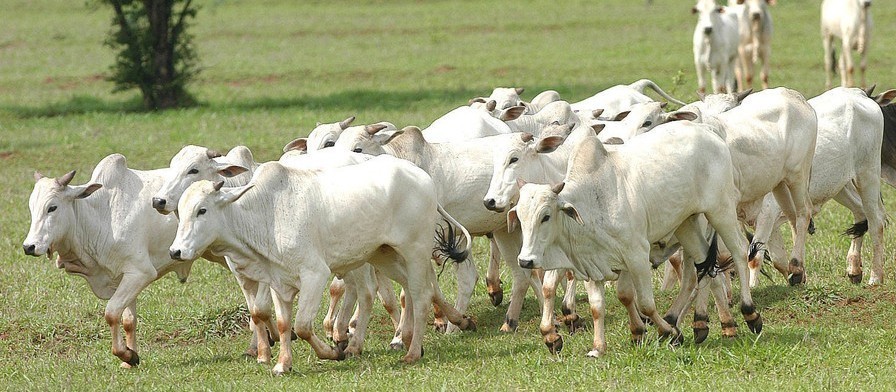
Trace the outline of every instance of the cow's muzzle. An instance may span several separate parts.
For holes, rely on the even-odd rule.
[[[521,259],[518,259],[519,266],[526,269],[533,269],[534,267],[534,260],[519,258]]]
[[[494,198],[490,198],[483,201],[483,203],[487,210],[498,212],[503,212],[504,208],[500,208],[496,206],[496,201]]]
[[[166,213],[165,209],[167,205],[167,200],[163,198],[153,197],[152,200],[152,207],[158,211],[164,213]]]
[[[704,34],[707,35],[711,35],[713,28],[711,27],[705,27],[704,30]]]
[[[23,244],[23,249],[25,254],[31,256],[37,256],[36,251],[36,245],[32,244]]]
[[[182,260],[182,254],[181,250],[177,249],[177,250],[172,249],[170,250],[169,251],[169,255],[171,259],[176,260]]]

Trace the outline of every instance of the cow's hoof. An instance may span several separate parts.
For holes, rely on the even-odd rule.
[[[344,340],[346,341],[339,341],[335,343],[335,347],[334,347],[337,352],[337,356],[342,355],[343,357],[339,359],[344,359],[344,352],[345,350],[348,346],[348,340]]]
[[[497,292],[493,292],[489,293],[490,300],[493,306],[497,307],[500,306],[503,301],[503,291],[495,291]]]
[[[751,332],[755,334],[759,334],[762,330],[763,323],[762,320],[761,316],[757,311],[756,316],[756,318],[752,320],[746,321],[747,325]]]
[[[678,328],[673,326],[672,331],[664,333],[659,337],[662,339],[669,339],[669,346],[680,346],[684,340],[683,335]]]
[[[474,320],[467,316],[463,316],[463,317],[459,326],[457,327],[459,327],[461,331],[476,331],[477,327],[477,326]]]
[[[505,321],[501,328],[500,327],[500,332],[511,333],[509,332],[514,332],[517,330],[518,326],[518,322],[517,320],[509,319],[505,319]]]
[[[792,273],[788,278],[788,282],[791,286],[795,286],[800,285],[805,283],[805,277],[804,273]]]
[[[562,350],[563,346],[563,341],[562,337],[558,334],[551,334],[544,337],[544,342],[551,354],[555,355],[559,354]]]
[[[403,342],[400,337],[401,336],[397,336],[393,338],[393,340],[389,343],[389,347],[391,350],[402,351],[406,348]]]
[[[584,331],[585,327],[584,323],[581,318],[576,315],[570,315],[564,322],[570,334],[574,334],[578,331]]]
[[[598,358],[604,355],[604,353],[602,350],[592,349],[586,355],[586,357],[593,358]]]
[[[863,279],[863,275],[864,274],[861,273],[857,274],[848,274],[848,277],[851,283],[857,285],[861,284]]]
[[[248,358],[254,359],[257,358],[258,354],[257,348],[250,348],[246,350],[243,355]]]
[[[695,344],[699,344],[705,341],[708,336],[709,332],[709,328],[708,327],[704,327],[698,328],[694,327],[696,328],[693,328],[694,334],[694,340]]]
[[[436,333],[446,333],[447,331],[447,325],[446,323],[438,322],[434,322],[433,328]]]
[[[135,351],[128,347],[126,347],[127,352],[130,354],[130,359],[126,361],[122,361],[131,367],[135,367],[139,365],[140,364],[140,360],[139,355]]]
[[[275,376],[281,376],[285,374],[290,371],[290,369],[278,363],[272,370],[272,374]]]
[[[723,336],[731,338],[736,337],[737,333],[737,328],[736,323],[732,321],[733,322],[727,323],[721,323],[722,333]]]

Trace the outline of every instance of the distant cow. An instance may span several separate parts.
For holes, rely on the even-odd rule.
[[[699,15],[698,21],[693,34],[693,52],[698,84],[698,90],[701,94],[706,92],[706,84],[703,74],[707,69],[710,73],[712,86],[714,93],[725,92],[731,93],[735,91],[735,70],[738,57],[738,45],[740,41],[738,16],[727,7],[718,6],[714,0],[699,0],[692,10],[692,13]]]
[[[769,60],[771,49],[771,38],[773,31],[772,19],[768,6],[775,4],[775,0],[737,0],[738,7],[728,7],[738,13],[739,34],[740,38],[738,48],[738,52],[740,60],[740,78],[737,83],[740,90],[748,89],[753,87],[753,69],[755,63],[762,62],[761,78],[763,90],[768,88]]]
[[[124,155],[112,154],[98,163],[89,182],[84,185],[70,185],[75,174],[74,170],[54,180],[35,173],[36,183],[30,197],[31,226],[22,247],[27,255],[38,256],[58,254],[55,265],[69,274],[84,277],[95,296],[108,301],[103,315],[111,330],[112,353],[122,361],[122,367],[132,367],[141,363],[137,351],[136,326],[137,320],[136,303],[138,295],[151,283],[169,272],[175,272],[181,281],[185,281],[190,271],[192,261],[174,261],[169,258],[167,249],[173,239],[177,224],[175,216],[163,216],[152,209],[149,202],[152,195],[162,184],[164,170],[141,171],[127,168]],[[124,329],[126,341],[120,336],[119,325]]]
[[[861,86],[866,87],[865,74],[867,62],[866,57],[872,25],[872,19],[870,11],[872,0],[823,0],[821,8],[821,31],[824,50],[824,55],[826,79],[826,88],[831,88],[835,54],[832,44],[835,37],[841,39],[841,55],[838,63],[840,71],[842,87],[854,87],[854,64],[851,51],[856,50],[861,57],[859,66],[861,74]]]

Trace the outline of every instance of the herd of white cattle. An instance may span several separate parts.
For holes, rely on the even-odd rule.
[[[492,247],[486,282],[494,306],[504,301],[497,272],[502,258],[512,272],[511,297],[501,331],[515,331],[529,287],[543,308],[540,330],[550,352],[561,351],[560,322],[573,330],[582,324],[575,310],[576,279],[584,281],[592,314],[594,339],[590,357],[606,351],[604,282],[617,281],[616,294],[628,313],[633,341],[643,339],[646,317],[674,344],[683,339],[677,323],[694,302],[694,340],[699,343],[708,336],[708,295],[714,295],[724,336],[736,335],[736,324],[728,306],[731,280],[723,272],[733,263],[739,282],[741,312],[750,331],[760,333],[763,321],[750,296],[766,252],[791,285],[806,282],[805,248],[813,214],[830,198],[848,207],[856,217],[846,273],[855,284],[863,281],[861,250],[863,234],[869,231],[874,246],[869,285],[882,283],[884,214],[879,179],[896,184],[896,89],[873,96],[873,90],[837,87],[809,100],[789,88],[774,88],[755,93],[713,94],[689,105],[674,99],[648,79],[606,89],[581,102],[569,104],[554,91],[543,92],[527,103],[521,99],[522,88],[496,88],[490,97],[475,98],[433,122],[429,128],[399,127],[387,122],[352,126],[353,118],[314,127],[309,136],[288,143],[280,160],[258,164],[246,147],[238,146],[224,156],[204,147],[187,146],[175,154],[167,168],[146,171],[129,169],[124,156],[115,153],[99,161],[89,182],[73,186],[74,171],[53,179],[35,172],[36,183],[30,198],[31,226],[22,247],[28,256],[56,256],[56,267],[86,279],[95,295],[108,301],[104,316],[111,329],[112,350],[124,367],[137,366],[136,298],[146,286],[171,271],[185,282],[195,259],[202,257],[228,268],[235,276],[251,314],[252,338],[247,353],[262,363],[271,362],[271,344],[281,343],[275,373],[281,374],[292,369],[291,340],[306,340],[319,358],[338,359],[360,355],[374,299],[378,293],[395,326],[393,349],[407,348],[404,362],[414,362],[423,355],[422,340],[429,309],[434,309],[437,329],[474,330],[475,322],[465,315],[479,272],[470,257],[471,236],[488,236]],[[655,307],[651,270],[669,259],[675,262],[681,283],[678,295],[662,317]],[[444,300],[432,264],[449,259],[457,269],[457,299],[454,306]],[[334,346],[316,336],[313,325],[326,284],[335,275],[328,289],[332,298],[324,327]],[[794,247],[788,257],[777,228],[785,221],[791,223]],[[647,88],[684,107],[672,112],[643,93]],[[554,297],[558,283],[567,283],[561,318],[555,318]],[[390,279],[403,288],[399,307]],[[299,301],[294,324],[290,324],[296,295]],[[746,227],[755,229],[751,242],[746,239]]]
[[[713,91],[717,93],[737,91],[735,85],[742,89],[753,88],[753,69],[755,64],[762,63],[761,79],[763,88],[768,88],[769,63],[773,25],[769,6],[775,4],[777,0],[729,0],[727,6],[718,6],[715,0],[698,0],[691,12],[699,16],[693,36],[693,51],[699,91],[706,92],[704,72],[709,71]],[[821,7],[821,29],[825,63],[826,89],[831,87],[835,61],[834,38],[839,38],[842,52],[838,62],[842,87],[855,85],[853,77],[855,70],[852,54],[853,49],[860,55],[861,86],[866,86],[865,73],[867,63],[866,56],[872,25],[871,0],[823,0]]]

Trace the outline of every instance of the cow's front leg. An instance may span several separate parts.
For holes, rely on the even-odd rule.
[[[272,287],[272,295],[277,321],[277,328],[279,333],[280,349],[277,363],[272,370],[273,375],[281,375],[291,370],[292,364],[291,341],[291,336],[292,332],[290,323],[293,305],[292,301],[296,293],[294,288],[282,287]]]
[[[588,281],[585,285],[588,296],[589,303],[592,314],[594,331],[593,334],[593,347],[586,355],[589,357],[598,357],[602,355],[606,352],[605,321],[606,312],[605,307],[604,282]]]
[[[155,278],[155,272],[128,272],[124,274],[118,288],[110,299],[105,308],[104,317],[111,330],[112,348],[112,353],[122,361],[122,367],[127,368],[139,365],[140,360],[135,347],[129,347],[128,343],[136,344],[135,330],[136,326],[135,310],[136,298]],[[119,330],[125,309],[134,306],[129,312],[134,316],[129,324],[134,328],[130,333],[126,332],[129,338],[127,343],[122,339]]]
[[[563,338],[559,335],[554,313],[554,304],[556,291],[556,287],[562,275],[559,270],[550,270],[546,271],[542,289],[544,298],[541,321],[539,327],[544,343],[552,354],[557,354],[562,350],[563,344]]]

